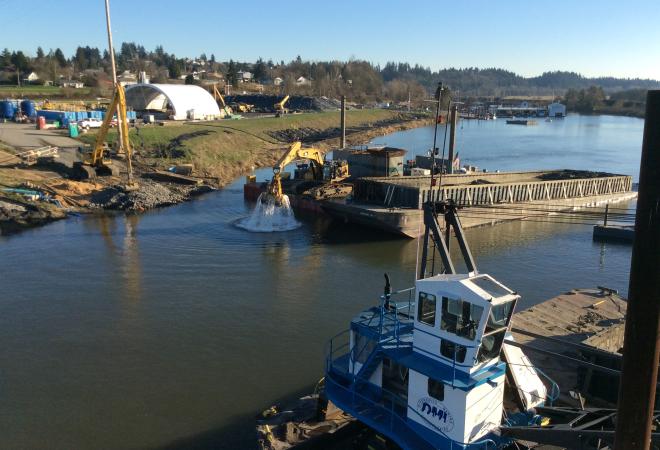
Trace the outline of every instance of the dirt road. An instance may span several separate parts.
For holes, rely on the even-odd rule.
[[[60,147],[76,147],[80,145],[80,142],[67,136],[63,131],[50,129],[41,130],[37,130],[34,124],[20,124],[9,122],[5,123],[0,123],[0,141],[14,148],[27,150],[33,148],[49,145]]]

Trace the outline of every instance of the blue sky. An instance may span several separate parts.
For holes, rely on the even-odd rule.
[[[253,0],[247,1],[111,0],[114,42],[134,41],[152,49],[159,44],[178,56],[195,56],[203,52],[215,54],[218,61],[231,59],[252,61],[260,57],[289,61],[299,55],[314,60],[359,58],[382,64],[390,60],[418,63],[435,69],[447,67],[500,67],[529,77],[549,70],[571,70],[590,76],[638,77],[660,79],[660,1],[562,0],[538,1],[500,0],[439,1],[341,0],[323,1]],[[39,45],[46,49],[60,47],[68,57],[79,44],[107,48],[103,0],[0,0],[0,48],[21,49],[33,55]]]

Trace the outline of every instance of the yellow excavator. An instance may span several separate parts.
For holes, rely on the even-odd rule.
[[[133,183],[132,176],[132,151],[129,139],[127,114],[126,113],[126,101],[124,87],[117,83],[113,98],[108,107],[102,124],[96,136],[95,142],[91,150],[83,151],[83,157],[81,162],[74,163],[74,169],[75,177],[79,179],[86,179],[93,178],[97,176],[119,175],[118,167],[112,165],[111,160],[107,158],[109,151],[106,141],[109,128],[113,126],[114,116],[116,114],[118,118],[118,124],[120,128],[118,135],[119,139],[119,149],[125,153],[127,164],[129,183]]]
[[[242,113],[250,113],[254,111],[255,107],[255,105],[242,102],[235,102],[231,104],[233,109]]]
[[[219,91],[216,84],[212,84],[212,92],[215,99],[221,106],[223,111],[225,112],[225,118],[232,119],[239,119],[243,117],[239,114],[234,114],[232,110],[226,103],[223,95]]]
[[[273,167],[273,178],[269,184],[267,190],[267,195],[262,197],[262,202],[274,201],[276,205],[281,206],[284,194],[283,193],[281,181],[281,171],[289,164],[295,161],[304,160],[308,160],[310,165],[301,165],[296,170],[293,178],[306,181],[327,181],[331,183],[336,183],[346,179],[350,176],[347,161],[335,161],[327,162],[325,161],[321,150],[314,148],[302,148],[302,143],[298,141],[292,144],[289,148]]]
[[[290,96],[286,95],[282,100],[274,104],[273,108],[274,108],[276,115],[276,117],[280,117],[283,113],[284,114],[288,113],[288,109],[284,108],[286,104],[290,98]]]

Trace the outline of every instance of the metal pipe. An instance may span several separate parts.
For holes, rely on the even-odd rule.
[[[111,62],[113,82],[113,86],[116,92],[118,88],[118,83],[116,65],[111,28],[110,9],[109,0],[105,0],[105,5],[106,21],[108,40],[108,49]],[[117,123],[119,151],[121,154],[121,151],[127,152],[129,150],[123,148],[123,138],[124,131],[122,127],[122,118],[119,109],[120,105],[118,105],[117,112]],[[130,159],[131,155],[127,154],[128,166],[128,179],[130,183],[132,180],[132,167]]]
[[[622,375],[619,391],[618,412],[614,450],[636,450],[648,449],[650,445],[652,421],[655,399],[660,349],[659,343],[660,333],[660,89],[647,92],[645,121],[640,170],[639,186],[629,285],[629,290],[624,339]]]

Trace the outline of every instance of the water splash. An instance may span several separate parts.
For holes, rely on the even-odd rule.
[[[236,222],[236,226],[252,232],[273,232],[288,231],[296,229],[300,227],[301,223],[296,220],[290,204],[288,196],[284,195],[281,206],[276,205],[273,199],[262,202],[262,197],[267,194],[263,193],[258,198],[256,206],[251,215]]]

